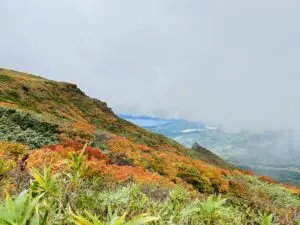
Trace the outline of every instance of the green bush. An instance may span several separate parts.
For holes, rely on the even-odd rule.
[[[11,142],[20,143],[28,145],[30,149],[37,148],[41,147],[45,145],[54,144],[58,142],[58,137],[57,135],[58,131],[58,127],[57,125],[41,121],[28,114],[21,113],[13,109],[0,108],[0,141],[4,141]]]
[[[262,191],[268,195],[274,202],[280,206],[293,206],[300,207],[300,197],[297,197],[291,193],[287,191],[284,187],[274,184],[269,184],[261,181],[255,177],[253,176],[245,176],[244,178],[249,182],[252,184],[248,186],[250,187],[250,192],[256,193],[258,191],[256,190]]]
[[[179,166],[179,171],[177,176],[180,177],[188,183],[194,186],[195,188],[201,192],[211,192],[211,186],[212,186],[209,180],[207,179],[202,179],[205,177],[199,171],[192,167],[183,166]]]
[[[11,78],[9,76],[0,74],[0,83],[7,83],[11,81]]]

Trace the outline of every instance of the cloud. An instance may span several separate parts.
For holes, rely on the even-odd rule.
[[[0,24],[2,31],[0,37],[0,58],[1,66],[45,76],[52,79],[77,83],[87,94],[105,101],[116,111],[150,114],[165,116],[176,116],[194,120],[202,120],[229,127],[290,128],[300,128],[300,107],[298,103],[300,95],[300,69],[298,61],[300,57],[300,25],[300,1],[263,0],[241,1],[237,0],[221,1],[203,1],[157,0],[145,1],[135,0],[127,1],[117,0],[113,1],[95,0],[57,0],[47,1],[29,0],[25,1],[5,0],[1,2]]]

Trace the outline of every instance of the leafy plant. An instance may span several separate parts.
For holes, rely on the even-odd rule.
[[[266,215],[262,216],[260,223],[260,225],[272,225],[273,217],[272,213],[271,215]]]
[[[83,159],[83,155],[86,149],[87,145],[88,144],[85,144],[80,154],[78,155],[77,153],[73,152],[72,151],[71,159],[70,170],[71,168],[71,173],[69,177],[70,177],[71,181],[76,182],[82,177],[86,170],[86,168],[84,165]]]
[[[146,224],[150,222],[155,221],[159,219],[160,218],[156,217],[147,216],[147,214],[141,214],[134,217],[126,221],[126,214],[128,213],[124,213],[121,217],[116,214],[112,215],[107,222],[103,222],[99,220],[96,216],[94,216],[87,211],[85,211],[86,217],[85,219],[85,217],[81,215],[77,215],[71,212],[70,213],[72,217],[73,222],[78,225],[141,225]]]
[[[25,190],[18,195],[15,200],[12,200],[12,199],[8,193],[4,205],[0,206],[0,224],[7,225],[42,225],[46,219],[47,215],[46,213],[44,217],[40,216],[38,207],[38,203],[41,196],[33,198],[31,197],[30,192],[29,194],[27,190]]]
[[[49,166],[50,167],[45,167],[42,174],[35,168],[32,169],[30,174],[35,179],[31,181],[31,189],[33,194],[36,195],[42,195],[45,197],[57,197],[58,193],[58,185],[57,180],[58,174],[54,175],[51,175],[51,167]]]
[[[210,195],[204,202],[194,202],[194,203],[187,206],[181,213],[182,217],[186,218],[190,217],[196,219],[196,220],[201,219],[203,224],[213,224],[214,221],[222,221],[222,218],[229,216],[224,214],[224,213],[228,213],[223,210],[225,209],[224,205],[226,201],[226,199],[222,199],[221,196]]]
[[[209,196],[205,202],[200,203],[199,212],[204,215],[208,217],[213,217],[214,214],[225,204],[226,200],[227,199],[222,199],[221,196],[216,196],[212,195],[210,196]]]

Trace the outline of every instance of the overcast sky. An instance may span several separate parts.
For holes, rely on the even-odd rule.
[[[115,112],[138,113],[162,116],[175,116],[193,120],[201,120],[230,127],[279,128],[300,128],[300,0],[294,0],[175,0],[43,0],[1,0],[0,5],[0,67],[13,69],[36,74],[52,79],[76,83],[89,95],[106,101]]]

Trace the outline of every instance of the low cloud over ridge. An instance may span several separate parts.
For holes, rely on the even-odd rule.
[[[88,94],[106,101],[115,111],[148,114],[163,116],[176,116],[193,120],[202,120],[229,127],[278,128],[300,128],[300,105],[298,101],[300,94],[300,68],[298,63],[300,56],[300,1],[259,0],[247,1],[232,0],[228,1],[162,1],[158,0],[148,1],[98,1],[92,0],[82,1],[64,0],[43,1],[31,0],[25,1],[5,0],[0,3],[1,8],[0,23],[2,30],[0,38],[0,58],[1,66],[45,76],[51,79],[69,81],[77,84]]]

